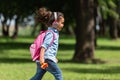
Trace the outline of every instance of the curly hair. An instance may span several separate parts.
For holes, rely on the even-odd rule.
[[[35,17],[36,21],[40,22],[48,26],[51,26],[55,19],[54,14],[54,12],[52,12],[46,8],[44,7],[40,8],[36,11],[36,13]],[[57,13],[57,19],[58,21],[62,18],[60,17],[64,17],[63,13],[59,12],[55,12]]]

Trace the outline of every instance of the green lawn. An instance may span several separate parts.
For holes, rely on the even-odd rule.
[[[61,37],[60,42],[60,44],[57,58],[59,59],[59,63],[58,64],[63,72],[64,80],[120,80],[120,41],[119,39],[115,41],[114,40],[104,39],[102,38],[98,39],[98,46],[95,51],[95,58],[98,58],[105,61],[107,63],[101,64],[86,64],[74,63],[70,61],[74,53],[74,46],[75,42],[74,38],[68,36],[66,37]],[[34,75],[35,71],[36,64],[35,63],[31,61],[31,58],[29,52],[29,45],[33,42],[34,38],[28,37],[18,37],[18,38],[14,40],[8,38],[6,39],[5,37],[5,39],[1,37],[0,40],[0,80],[28,80]],[[44,77],[43,76],[43,80],[54,80],[54,78],[50,73],[46,73]]]

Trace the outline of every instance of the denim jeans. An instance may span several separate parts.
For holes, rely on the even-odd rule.
[[[37,70],[35,75],[33,75],[35,76],[30,79],[31,80],[41,80],[43,76],[46,72],[47,71],[51,73],[52,75],[53,73],[53,77],[54,76],[56,80],[63,80],[62,75],[62,73],[60,69],[56,63],[52,61],[47,59],[47,60],[44,61],[47,63],[48,63],[48,67],[46,69],[42,69],[40,66],[40,63],[39,62],[35,62],[37,63]]]

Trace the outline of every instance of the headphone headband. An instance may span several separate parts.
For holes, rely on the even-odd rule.
[[[54,12],[55,22],[57,19],[57,12]]]

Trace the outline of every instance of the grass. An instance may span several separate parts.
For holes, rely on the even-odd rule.
[[[104,64],[83,64],[70,62],[74,53],[74,47],[75,41],[73,37],[66,36],[68,37],[60,37],[60,44],[58,53],[57,58],[59,59],[59,63],[58,64],[61,69],[63,73],[64,80],[120,80],[120,41],[119,39],[116,41],[102,38],[98,39],[98,46],[95,51],[95,58],[98,58],[107,62]],[[29,52],[29,47],[32,42],[33,42],[34,38],[30,37],[18,37],[18,38],[14,40],[7,38],[0,37],[0,80],[28,80],[35,74],[36,64],[30,60],[32,59],[31,58]],[[54,80],[54,78],[51,74],[47,72],[43,78],[43,80]]]

